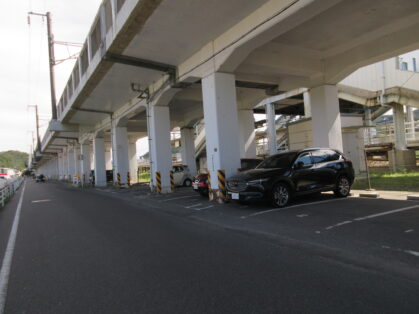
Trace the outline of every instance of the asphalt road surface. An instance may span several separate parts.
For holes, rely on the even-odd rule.
[[[141,206],[92,190],[79,190],[60,183],[37,183],[27,180],[22,202],[21,213],[4,306],[5,313],[237,313],[419,313],[419,283],[416,279],[354,264],[317,252],[315,248],[292,247],[251,232],[242,232],[205,221],[157,210],[152,203],[142,202]],[[0,259],[4,259],[7,243],[22,188],[12,201],[0,212]],[[160,203],[167,208],[174,206],[175,200]]]

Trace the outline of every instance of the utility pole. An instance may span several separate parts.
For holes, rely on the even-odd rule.
[[[40,142],[39,125],[39,120],[38,111],[38,107],[39,106],[35,105],[36,121],[36,130],[37,138],[38,146],[40,146]]]
[[[41,151],[40,150],[40,146],[41,144],[39,130],[39,123],[38,106],[36,105],[30,105],[27,107],[35,107],[35,111],[36,125],[36,133],[37,143],[35,148],[35,144],[33,149]]]
[[[49,11],[45,14],[32,12],[27,13],[30,15],[42,16],[40,17],[46,17],[47,21],[48,44],[49,62],[50,80],[51,102],[52,116],[52,120],[57,120],[56,98],[55,91],[55,77],[54,68],[55,64],[54,45],[54,37],[52,33],[51,24],[51,15]]]

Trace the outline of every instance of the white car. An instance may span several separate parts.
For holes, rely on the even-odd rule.
[[[175,165],[177,166],[173,166],[174,180],[175,185],[178,186],[183,186],[190,187],[192,184],[192,177],[189,170],[188,166],[184,165]]]

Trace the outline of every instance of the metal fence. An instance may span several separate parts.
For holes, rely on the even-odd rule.
[[[10,179],[7,181],[5,183],[1,188],[0,186],[0,203],[1,207],[4,207],[5,203],[12,198],[14,194],[19,188],[23,182],[24,181],[23,177],[21,177],[14,179]]]
[[[375,145],[386,144],[395,142],[395,134],[394,123],[385,124],[379,125],[365,129],[365,135],[364,137],[365,141],[365,145]],[[419,120],[412,122],[405,122],[405,131],[407,144],[417,141],[419,141]]]

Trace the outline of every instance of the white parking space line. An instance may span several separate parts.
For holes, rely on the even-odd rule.
[[[239,218],[244,219],[245,219],[256,216],[274,212],[286,210],[297,207],[307,206],[320,204],[344,200],[347,198],[335,198],[337,199],[333,199],[321,201],[306,203],[298,204],[281,208],[277,208],[263,211],[254,213],[246,216],[242,216]]]
[[[410,206],[388,211],[375,214],[356,218],[352,219],[354,220],[349,220],[337,223],[337,224],[326,227],[325,230],[329,230],[348,224],[353,222],[362,221],[379,217],[392,214],[401,212],[417,208],[419,208],[419,204],[414,206]]]
[[[404,252],[415,256],[418,257],[419,257],[419,252],[410,250],[404,250]]]
[[[341,222],[335,225],[329,226],[324,229],[326,230],[330,230],[334,228],[339,227],[343,225],[345,225],[353,222],[351,221],[343,221],[345,222]]]
[[[356,221],[360,221],[374,218],[382,216],[396,213],[400,212],[417,208],[419,208],[419,205],[414,205],[416,206],[412,206],[401,208],[394,210],[384,212],[367,216],[357,218],[353,219]]]
[[[184,196],[176,197],[168,199],[162,200],[159,202],[165,202],[175,200],[189,198],[196,197],[198,196],[194,195],[192,196]]]
[[[419,252],[411,250],[406,250],[397,248],[393,248],[385,245],[380,246],[384,249],[386,249],[394,251],[401,252],[412,255],[416,257],[419,257]]]
[[[410,233],[414,231],[414,229],[410,229],[403,231],[406,233]]]
[[[208,206],[200,208],[193,208],[194,210],[199,211],[205,209],[211,208],[215,206],[213,205],[209,205],[211,206]]]
[[[19,223],[22,205],[23,197],[25,190],[26,181],[25,180],[22,191],[16,211],[12,227],[3,260],[2,265],[0,271],[0,314],[4,313],[5,306],[7,294],[8,284],[14,251]]]
[[[201,204],[203,203],[200,203],[192,205],[183,207],[185,208],[189,208],[187,209],[199,206],[203,205]]]

